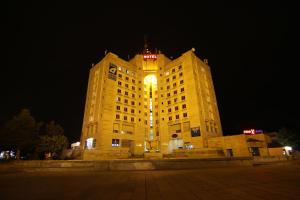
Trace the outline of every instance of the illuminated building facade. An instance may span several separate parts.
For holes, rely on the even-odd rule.
[[[197,57],[193,49],[184,53],[176,59],[171,60],[161,53],[155,54],[146,51],[142,54],[138,54],[132,59],[128,61],[122,59],[112,53],[107,53],[104,58],[90,69],[81,139],[83,151],[83,159],[124,158],[131,156],[138,156],[157,155],[157,157],[170,154],[179,149],[203,149],[208,147],[208,139],[223,136],[210,68],[207,62],[204,62]]]

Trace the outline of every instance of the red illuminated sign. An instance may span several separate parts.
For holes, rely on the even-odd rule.
[[[262,133],[264,132],[261,130],[249,129],[247,130],[243,130],[243,133],[248,135],[252,135]]]
[[[155,54],[147,54],[143,55],[144,60],[152,59],[155,60],[157,59],[157,55]]]

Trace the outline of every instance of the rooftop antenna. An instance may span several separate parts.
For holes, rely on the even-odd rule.
[[[107,52],[107,48],[104,53],[106,56]]]
[[[143,53],[149,53],[148,44],[147,37],[148,36],[144,35],[144,48]]]

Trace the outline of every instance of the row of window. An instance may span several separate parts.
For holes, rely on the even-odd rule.
[[[125,115],[123,117],[124,122],[125,121],[135,122],[135,118],[134,117],[130,117]],[[120,114],[116,114],[116,120],[121,120],[121,115]]]
[[[165,80],[167,84],[170,82],[170,78],[168,78]],[[184,82],[184,80],[182,79],[178,82],[181,84],[185,83]],[[173,76],[172,79],[172,81],[175,81],[176,80],[176,76]],[[174,82],[173,85],[174,87],[174,83],[176,87],[176,82]]]
[[[172,68],[170,71],[173,73],[177,72],[176,71],[176,67]],[[182,66],[180,64],[177,69],[178,69],[178,71],[182,70]],[[167,76],[171,73],[168,71],[166,71],[165,74]],[[180,73],[182,73],[181,71]]]
[[[180,114],[176,114],[174,118],[174,116],[169,116],[168,119],[170,121],[175,120],[179,120],[180,118]],[[188,117],[187,113],[182,113],[182,118],[187,118]],[[164,118],[162,118],[162,121],[164,121]]]
[[[121,106],[116,106],[116,110],[119,111],[121,111]],[[126,107],[124,107],[123,110],[125,112],[129,112],[129,109]],[[134,114],[135,113],[135,109],[130,109],[130,113]]]
[[[136,75],[136,73],[129,70],[125,68],[123,68],[120,66],[118,66],[119,74],[121,72],[127,74],[125,75],[134,76]]]
[[[129,100],[125,98],[124,97],[124,102],[125,104],[129,104]],[[117,102],[121,103],[121,97],[117,97]],[[135,106],[135,101],[131,101],[131,104],[129,105]]]

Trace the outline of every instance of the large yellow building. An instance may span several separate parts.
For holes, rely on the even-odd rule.
[[[217,103],[210,68],[207,62],[199,59],[191,49],[172,61],[162,53],[152,54],[148,51],[137,55],[132,59],[127,61],[112,53],[107,53],[103,59],[91,68],[89,78],[81,139],[83,151],[83,159],[124,158],[132,156],[148,156],[161,157],[172,153],[179,149],[204,149],[208,147],[208,139],[223,136]]]

